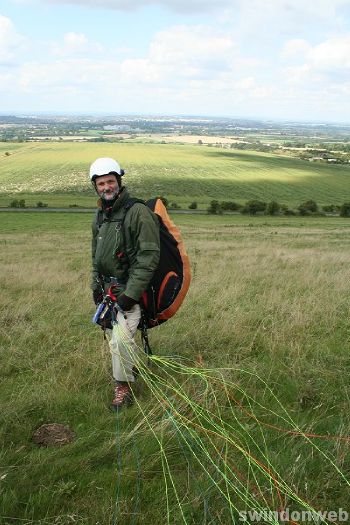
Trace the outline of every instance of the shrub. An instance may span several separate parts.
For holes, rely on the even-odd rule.
[[[266,213],[269,215],[275,215],[279,213],[281,209],[281,205],[277,202],[276,201],[272,201],[267,204]]]
[[[312,212],[309,210],[300,205],[298,208],[299,214],[302,216],[307,216],[312,215]]]
[[[343,217],[350,217],[350,202],[348,202],[343,204],[342,204],[340,208],[340,216]]]
[[[189,205],[189,209],[193,209],[193,210],[197,209],[197,203],[198,202],[194,201]]]
[[[337,207],[336,206],[332,204],[333,205],[328,205],[322,206],[322,210],[327,213],[335,213],[337,211]]]
[[[6,151],[5,154],[5,156],[10,156],[10,152]]]
[[[223,201],[221,204],[221,209],[225,211],[238,211],[241,207],[241,205],[233,201]]]
[[[215,200],[212,200],[209,207],[207,208],[207,212],[210,214],[222,214],[222,209],[221,209],[219,201]]]
[[[15,199],[10,203],[10,207],[15,208],[25,208],[25,201],[24,199],[20,199],[20,200]]]
[[[287,205],[281,205],[281,212],[284,214],[282,215],[291,216],[297,215],[296,214],[295,210],[289,209]]]
[[[175,209],[180,209],[181,207],[175,202],[174,202],[170,204],[170,208]]]
[[[300,204],[298,208],[299,214],[304,216],[314,214],[318,212],[318,206],[316,202],[312,200],[309,200],[305,202],[301,204]]]
[[[242,208],[241,213],[249,214],[251,215],[255,215],[259,212],[263,212],[266,210],[266,206],[267,206],[265,202],[257,200],[251,200],[246,202],[245,206]]]
[[[39,201],[38,203],[37,201],[36,207],[41,208],[49,207],[48,206],[48,204],[46,203],[41,202],[43,201]]]

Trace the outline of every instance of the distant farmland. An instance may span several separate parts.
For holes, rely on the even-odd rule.
[[[157,195],[163,196],[185,208],[194,200],[198,202],[199,208],[206,208],[211,200],[244,202],[250,199],[259,199],[265,201],[275,200],[293,207],[308,199],[315,199],[319,205],[330,204],[340,204],[350,199],[350,166],[332,165],[321,163],[312,163],[280,155],[248,151],[241,151],[194,145],[112,143],[0,143],[0,206],[7,206],[12,198],[24,198],[27,205],[34,205],[40,200],[52,206],[66,206],[74,204],[85,206],[94,206],[96,198],[89,184],[87,173],[89,165],[97,156],[114,156],[126,169],[125,180],[132,192],[145,198]]]

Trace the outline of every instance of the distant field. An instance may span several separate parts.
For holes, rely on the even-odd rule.
[[[0,206],[7,206],[13,198],[24,198],[27,205],[35,205],[40,199],[52,206],[66,206],[74,204],[85,206],[94,206],[96,198],[89,184],[87,173],[89,165],[97,156],[111,156],[117,158],[127,171],[125,179],[132,192],[142,197],[161,195],[185,208],[196,199],[200,208],[206,208],[211,199],[232,200],[242,203],[249,199],[257,198],[266,201],[276,200],[294,207],[306,199],[314,199],[320,204],[340,204],[350,199],[350,167],[311,163],[283,156],[247,151],[234,151],[199,145],[82,143],[0,143]]]

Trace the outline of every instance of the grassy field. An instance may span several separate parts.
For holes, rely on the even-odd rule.
[[[206,146],[161,144],[59,143],[31,143],[0,143],[0,206],[8,206],[13,198],[24,198],[27,205],[35,206],[38,201],[46,202],[51,206],[66,207],[70,205],[94,206],[96,198],[89,184],[87,175],[89,164],[98,156],[111,156],[117,158],[127,171],[126,180],[131,191],[141,197],[148,198],[160,194],[186,209],[193,200],[197,201],[200,208],[206,208],[211,199],[236,201],[242,203],[249,199],[275,200],[293,207],[308,199],[316,200],[320,204],[341,204],[347,199],[350,192],[350,166],[319,164],[288,157],[248,151],[226,150]]]
[[[154,351],[164,363],[155,361],[150,370],[158,378],[153,382],[146,369],[135,390],[139,404],[117,417],[109,409],[112,392],[109,352],[98,329],[89,322],[94,310],[89,291],[90,243],[90,216],[86,214],[17,214],[9,212],[1,215],[0,231],[1,285],[0,336],[1,384],[0,524],[15,523],[49,525],[124,523],[128,525],[145,523],[206,525],[241,523],[233,510],[228,515],[226,494],[239,510],[247,510],[235,491],[240,482],[255,503],[275,511],[278,507],[303,508],[290,491],[315,510],[350,509],[348,475],[350,464],[349,441],[349,337],[350,223],[338,218],[269,218],[176,216],[176,222],[181,226],[191,260],[193,280],[187,300],[174,319],[149,333]],[[61,447],[38,448],[31,440],[33,432],[41,423],[68,423],[78,435],[74,443]],[[235,468],[235,486],[220,478],[215,467],[224,458],[224,469]],[[266,474],[271,471],[278,473],[280,496],[276,495],[276,478]],[[181,435],[177,424],[186,415],[187,426]],[[204,420],[208,412],[220,418],[216,422]],[[228,438],[221,443],[219,433],[225,427]],[[211,452],[214,464],[202,448],[203,442]],[[194,422],[203,440],[196,440]],[[195,402],[200,408],[193,417]],[[193,444],[184,451],[184,442]],[[256,468],[253,457],[260,461]]]

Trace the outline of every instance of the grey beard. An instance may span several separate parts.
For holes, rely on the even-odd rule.
[[[117,197],[119,193],[117,190],[116,192],[108,193],[104,192],[100,195],[102,199],[109,202],[115,200]]]

